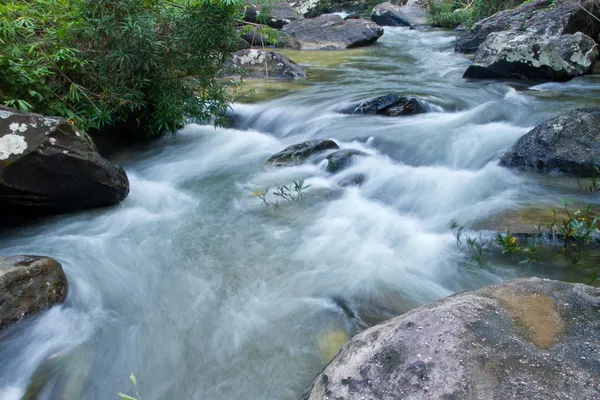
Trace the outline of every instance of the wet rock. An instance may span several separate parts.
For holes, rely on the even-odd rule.
[[[465,32],[469,29],[468,28],[465,24],[461,24],[459,25],[452,30],[455,32]]]
[[[367,115],[400,116],[417,114],[426,112],[428,111],[424,103],[415,97],[409,96],[402,96],[392,93],[386,95],[380,96],[363,102],[356,106],[353,106],[349,109],[344,111],[350,114]]]
[[[367,154],[359,150],[353,149],[343,149],[335,152],[327,156],[326,158],[328,162],[327,171],[331,173],[336,173],[350,166],[354,161],[357,156],[366,156]]]
[[[342,49],[365,46],[375,43],[379,37],[383,35],[383,29],[370,21],[352,19],[344,21],[339,15],[323,15],[316,18],[299,20],[292,22],[284,27],[283,31],[289,35],[290,39],[285,42],[284,46],[290,48],[296,48],[304,50],[331,50]]]
[[[68,287],[67,280],[61,266],[56,260],[47,257],[22,255],[22,256],[0,257],[0,331],[28,316],[33,315],[50,308],[54,305],[63,303],[67,297]]]
[[[474,62],[464,73],[465,78],[504,78],[536,80],[566,81],[580,75],[592,73],[599,52],[598,47],[592,39],[579,32],[575,34],[547,38],[531,33],[521,33],[509,31],[492,33],[480,47],[476,54]]]
[[[423,7],[417,4],[401,6],[386,2],[375,6],[371,15],[371,20],[382,26],[419,26],[427,24],[428,13]]]
[[[273,155],[267,160],[267,164],[275,166],[286,166],[297,165],[302,163],[312,156],[326,150],[339,149],[339,146],[334,141],[325,139],[316,139],[313,140],[293,145],[286,148],[280,152]]]
[[[286,1],[278,1],[271,4],[268,14],[263,13],[264,9],[264,5],[258,2],[250,1],[245,11],[244,20],[249,22],[265,24],[273,28],[279,29],[292,21],[304,18],[303,15],[290,6],[290,4]]]
[[[0,219],[17,215],[48,214],[116,204],[125,198],[129,191],[129,182],[123,169],[111,163],[99,155],[91,138],[84,132],[78,130],[64,119],[23,112],[0,106]]]
[[[340,180],[338,183],[341,187],[358,186],[362,185],[366,179],[366,178],[364,174],[353,174]]]
[[[316,379],[302,396],[302,400],[341,399],[349,400],[368,399],[388,400],[397,399],[470,399],[493,398],[511,400],[534,399],[595,399],[600,389],[600,372],[595,355],[600,354],[600,320],[597,315],[600,304],[600,289],[584,285],[532,278],[515,281],[455,295],[416,309],[406,314],[360,333],[351,340]]]
[[[247,33],[245,33],[236,40],[236,49],[239,50],[246,49],[251,47],[251,45],[245,37],[246,34],[247,36]]]
[[[271,51],[267,51],[256,49],[245,49],[236,52],[224,66],[223,70],[223,74],[227,76],[237,75],[243,72],[246,77],[262,79],[295,79],[306,78],[306,73],[303,68],[283,54]]]
[[[542,172],[558,171],[578,176],[591,176],[595,174],[594,168],[600,168],[600,108],[592,109],[577,109],[542,123],[519,139],[510,151],[503,156],[500,162],[502,166],[536,170]]]
[[[551,0],[540,0],[526,3],[514,9],[499,12],[474,24],[468,32],[457,39],[455,46],[455,52],[472,53],[487,39],[488,35],[494,32],[511,31],[526,31],[547,37],[580,32],[594,38],[600,31],[600,22],[588,17],[586,11],[581,7],[578,0],[560,0],[553,6]],[[581,5],[590,10],[597,10],[598,8],[592,0],[582,0]]]

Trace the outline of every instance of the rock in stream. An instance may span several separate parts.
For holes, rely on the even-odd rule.
[[[62,117],[47,117],[37,114],[28,113],[0,106],[0,219],[19,215],[28,216],[72,211],[115,204],[123,200],[129,194],[129,184],[127,176],[123,169],[100,156],[91,138],[84,132],[77,129]]]
[[[595,168],[600,168],[600,108],[592,109],[577,109],[560,116],[551,119],[540,124],[519,139],[510,151],[503,156],[500,162],[503,166],[547,172],[555,171],[583,177],[596,175]]]
[[[21,255],[22,256],[0,257],[0,331],[18,322],[27,317],[48,309],[54,305],[63,303],[67,297],[68,285],[66,277],[60,264],[55,260],[48,257]]]
[[[585,285],[531,278],[488,287],[476,291],[457,294],[411,311],[406,314],[369,329],[352,338],[303,394],[302,400],[342,399],[346,400],[451,399],[469,400],[490,399],[516,400],[533,399],[597,400],[600,390],[600,317],[600,289]]]

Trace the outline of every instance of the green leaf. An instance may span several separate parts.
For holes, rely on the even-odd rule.
[[[116,394],[121,398],[119,399],[126,400],[139,400],[135,398],[120,392]]]
[[[130,375],[130,379],[134,386],[135,387],[137,387],[137,381],[135,376],[132,372]]]

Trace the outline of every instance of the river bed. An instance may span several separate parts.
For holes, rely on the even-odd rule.
[[[598,202],[596,196],[577,189],[573,180],[512,171],[497,165],[500,157],[519,138],[538,123],[572,108],[600,106],[600,76],[594,75],[566,82],[534,85],[461,79],[471,60],[453,52],[454,34],[446,31],[412,31],[406,28],[389,28],[375,46],[339,52],[285,52],[308,69],[308,80],[300,83],[259,85],[256,94],[233,106],[237,128],[224,130],[190,123],[174,138],[163,139],[142,152],[117,155],[131,179],[131,194],[120,206],[53,218],[0,236],[2,254],[42,254],[61,261],[70,283],[67,303],[9,329],[0,344],[0,399],[117,399],[117,392],[133,393],[128,375],[134,372],[142,399],[230,400],[237,399],[296,399],[332,356],[327,348],[367,327],[435,299],[517,277],[534,275],[569,280],[584,279],[565,268],[528,267],[500,260],[480,269],[469,262],[448,225],[454,219],[468,227],[531,207],[560,207],[559,198],[570,198],[581,204]],[[274,169],[265,168],[265,159],[289,145],[316,138],[332,138],[343,148],[357,149],[369,154],[338,174],[327,173],[323,164]],[[439,107],[438,112],[398,118],[346,115],[338,112],[351,103],[393,91],[420,96]],[[281,202],[278,208],[263,205],[252,193],[302,179],[309,186],[300,202]],[[365,177],[361,186],[340,186],[340,182],[358,175]]]

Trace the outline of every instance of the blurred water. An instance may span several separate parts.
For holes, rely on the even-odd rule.
[[[132,392],[128,374],[135,372],[143,399],[295,399],[325,364],[319,349],[320,340],[329,332],[343,330],[352,335],[367,326],[448,294],[534,273],[520,266],[497,265],[485,270],[465,267],[464,256],[448,226],[453,218],[468,225],[497,214],[535,204],[550,204],[568,190],[551,179],[516,173],[496,165],[501,154],[534,125],[569,108],[599,103],[600,85],[595,77],[580,78],[564,84],[523,85],[463,80],[461,76],[470,60],[452,52],[453,37],[447,32],[386,28],[386,35],[373,47],[339,52],[286,52],[309,69],[308,83],[276,93],[273,99],[234,105],[236,129],[226,130],[192,124],[144,152],[122,158],[131,181],[131,196],[117,207],[54,218],[0,237],[2,254],[43,254],[57,258],[63,265],[71,286],[66,304],[8,330],[0,342],[0,399],[116,399],[116,392]],[[334,176],[318,163],[279,169],[264,168],[265,159],[285,146],[313,138],[332,138],[343,148],[355,148],[369,154]],[[338,112],[354,102],[392,91],[422,97],[438,107],[437,112],[402,118],[345,115]],[[300,179],[311,185],[300,202],[265,207],[251,192]],[[357,176],[365,177],[361,187],[341,187],[339,183]],[[560,278],[561,271],[553,270],[544,274]]]

